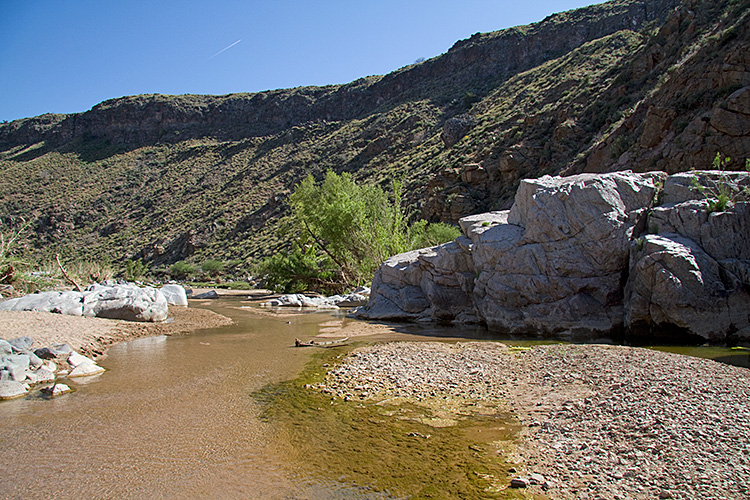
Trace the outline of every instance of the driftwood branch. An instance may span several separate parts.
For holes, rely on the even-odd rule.
[[[64,268],[61,263],[59,258],[59,254],[56,254],[55,258],[58,265],[62,273],[64,278],[75,287],[78,292],[82,292],[83,290],[79,284],[69,276]]]

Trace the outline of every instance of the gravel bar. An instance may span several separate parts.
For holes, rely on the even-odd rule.
[[[417,401],[447,399],[495,403],[517,414],[523,428],[517,452],[521,459],[514,484],[557,499],[750,499],[750,370],[697,358],[639,348],[603,345],[551,345],[519,349],[492,342],[428,343],[399,342],[369,346],[355,350],[338,365],[331,368],[324,382],[315,388],[344,399],[380,401],[391,398],[406,398]]]

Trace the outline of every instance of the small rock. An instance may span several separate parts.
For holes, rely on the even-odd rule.
[[[24,396],[27,392],[25,385],[17,381],[9,380],[0,381],[0,400],[12,399]]]
[[[18,354],[14,355],[10,355],[4,356],[0,359],[0,365],[5,366],[7,370],[10,366],[17,367],[24,370],[28,369],[30,365],[30,357],[26,354]]]
[[[72,352],[72,348],[66,343],[62,344],[53,344],[51,347],[56,354],[57,355],[68,353]]]
[[[52,359],[56,357],[58,353],[57,351],[49,347],[42,347],[34,351],[34,354],[38,357],[45,360]]]
[[[513,478],[510,483],[510,487],[513,488],[527,488],[530,484],[529,480],[525,478]]]
[[[194,299],[215,299],[219,298],[219,297],[218,293],[214,290],[210,290],[210,291],[200,294],[191,297]]]
[[[15,352],[21,352],[30,350],[33,343],[33,339],[27,336],[21,336],[23,337],[18,337],[7,341],[12,347]]]
[[[71,392],[70,387],[64,384],[55,384],[55,385],[47,387],[41,389],[41,392],[45,395],[49,397],[55,397],[66,393]]]
[[[29,357],[30,366],[34,369],[40,368],[43,364],[43,360],[34,353],[35,352],[28,351],[28,352],[23,353]]]
[[[545,483],[545,477],[542,475],[537,473],[533,473],[528,475],[528,477],[530,484],[535,485],[541,485]]]
[[[38,383],[43,383],[50,382],[54,381],[55,377],[54,371],[51,371],[45,368],[40,368],[34,372]]]
[[[26,378],[26,370],[17,366],[10,366],[5,368],[10,373],[11,380],[19,382],[23,382]]]
[[[68,375],[69,378],[81,377],[94,375],[102,373],[106,370],[93,362],[89,362],[87,363],[82,363],[76,366],[72,369]]]
[[[0,339],[0,356],[12,354],[12,345],[8,342],[4,340]]]
[[[67,360],[69,364],[73,367],[75,367],[81,364],[89,363],[93,363],[95,362],[91,359],[75,352],[71,352]]]

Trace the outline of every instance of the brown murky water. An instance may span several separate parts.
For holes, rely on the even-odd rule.
[[[47,498],[58,495],[87,498],[306,498],[310,496],[286,478],[284,459],[274,447],[274,428],[258,419],[259,407],[250,394],[268,384],[292,378],[301,370],[309,355],[308,350],[289,348],[295,337],[313,337],[318,331],[317,325],[331,316],[308,314],[282,320],[260,317],[230,306],[228,301],[215,302],[210,308],[233,317],[237,325],[178,337],[153,337],[115,346],[101,363],[108,371],[99,376],[71,383],[77,392],[54,400],[30,399],[13,400],[0,405],[0,462],[4,478],[0,483],[0,498]]]

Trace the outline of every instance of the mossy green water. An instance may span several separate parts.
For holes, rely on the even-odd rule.
[[[357,487],[396,498],[429,499],[532,498],[527,493],[506,488],[509,483],[508,470],[512,467],[514,443],[518,436],[519,425],[513,417],[498,407],[484,405],[448,404],[443,408],[404,401],[347,401],[332,398],[311,387],[322,380],[328,367],[346,353],[342,347],[317,354],[299,378],[266,388],[255,395],[265,405],[263,417],[279,429],[279,445],[288,456],[301,476],[317,478],[322,482],[336,481],[344,487]]]

